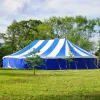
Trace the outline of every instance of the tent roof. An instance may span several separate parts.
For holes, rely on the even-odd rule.
[[[34,40],[33,42],[23,49],[11,55],[3,57],[6,58],[4,57],[19,58],[26,58],[27,56],[31,56],[31,53],[29,52],[33,51],[34,48],[34,52],[42,58],[49,58],[47,59],[51,58],[55,58],[53,59],[58,58],[67,58],[71,56],[74,58],[97,58],[96,56],[79,47],[74,44],[68,40],[66,39],[55,39],[51,40]],[[38,51],[40,52],[37,52]]]

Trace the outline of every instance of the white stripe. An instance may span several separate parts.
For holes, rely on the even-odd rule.
[[[65,51],[65,56],[71,56],[69,54],[70,50],[67,42],[66,40]]]
[[[8,62],[8,66],[6,67],[11,68],[10,63],[9,65],[9,60]]]
[[[17,57],[19,57],[27,54],[31,52],[31,50],[32,52],[34,48],[35,49],[42,44],[44,40],[39,40],[39,42],[31,48],[23,53],[18,55],[14,55]]]
[[[96,56],[92,54],[81,48],[77,46],[77,48],[78,48],[88,54],[92,56]],[[74,45],[75,45],[75,44],[74,43]]]
[[[49,40],[47,44],[41,49],[39,53],[37,53],[37,55],[41,55],[42,54],[51,46],[54,41],[55,40]]]
[[[17,57],[18,56],[7,55],[9,56],[4,56],[3,59],[8,58],[19,58],[19,56]]]
[[[59,52],[64,44],[65,39],[60,39],[57,45],[54,49],[47,57],[56,57],[56,56]]]
[[[6,56],[2,59],[9,58],[14,58],[21,59],[25,59],[27,57],[23,56],[19,57],[13,56]],[[90,56],[92,57],[88,56],[82,56],[84,57],[80,56],[73,56],[73,58],[99,58],[96,56]],[[61,57],[56,57],[52,59],[59,58],[69,58],[69,56],[59,56]],[[47,57],[51,59],[53,58],[51,57]],[[41,57],[44,58],[48,58],[46,57]],[[33,57],[31,56],[33,55],[29,56],[29,57]]]
[[[68,41],[68,42],[74,50],[82,56],[88,56],[88,55],[84,53],[79,50]]]

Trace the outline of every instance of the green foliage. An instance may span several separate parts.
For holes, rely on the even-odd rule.
[[[3,43],[0,43],[0,49],[3,45]]]
[[[38,53],[39,51],[38,52],[34,52],[35,50],[34,48],[32,52],[30,52],[31,54],[31,56],[27,57],[26,60],[26,65],[28,66],[29,70],[30,68],[34,70],[34,74],[35,76],[35,71],[36,67],[43,66],[44,64],[43,59],[35,53]]]
[[[97,48],[98,46],[98,49],[96,53],[96,54],[99,58],[100,60],[100,18],[97,18],[96,20],[96,24],[98,27],[97,26],[97,31],[99,34],[99,38]]]
[[[100,39],[98,42],[98,49],[96,53],[95,53],[98,57],[100,61]]]
[[[98,24],[96,20],[89,20],[85,17],[81,16],[71,17],[65,16],[67,17],[52,17],[48,19],[47,19],[42,22],[39,20],[33,20],[23,21],[17,22],[15,19],[12,23],[7,29],[7,33],[5,34],[2,33],[0,37],[2,37],[4,39],[5,43],[5,45],[9,46],[12,50],[12,52],[15,52],[23,48],[33,41],[35,39],[47,39],[60,38],[67,38],[77,45],[89,51],[92,51],[94,48],[94,42],[89,40],[91,39],[89,38],[93,37],[93,34],[95,30],[94,27],[97,25],[99,25],[99,21],[98,20]]]
[[[10,48],[11,46],[12,52],[15,52],[21,49],[22,49],[34,40],[39,39],[37,40],[46,39],[51,39],[55,37],[55,35],[53,31],[52,32],[52,27],[47,23],[46,22],[42,22],[39,20],[33,20],[23,21],[17,22],[15,19],[9,27],[8,25],[7,32],[6,34],[2,34],[2,36],[5,42],[5,45],[9,46]]]
[[[68,54],[69,54],[69,57],[66,59],[70,62],[74,61],[72,60],[73,56],[72,52],[70,50]]]
[[[33,71],[31,70],[0,70],[0,100],[99,100],[100,98],[100,71],[99,69],[97,70],[70,70],[54,71],[38,70],[37,72],[37,76],[33,76]]]
[[[39,39],[52,39],[56,37],[56,36],[52,28],[52,27],[49,22],[44,21],[42,24],[38,25],[37,30],[38,28],[38,33],[37,34],[39,35],[35,36]]]
[[[73,55],[71,51],[69,51],[69,57],[65,58],[66,62],[67,60],[69,64],[69,68],[67,69],[70,69],[70,65],[73,61],[74,63],[73,56]]]
[[[34,40],[34,35],[38,30],[37,31],[37,26],[42,23],[41,21],[37,20],[22,21],[18,22],[14,20],[12,24],[9,26],[8,25],[7,32],[7,33],[5,37],[7,37],[3,40],[5,40],[5,44],[10,46],[11,47],[13,52],[17,51],[25,47],[26,46]]]
[[[98,49],[98,56],[100,60],[100,39],[98,42],[99,51]]]
[[[72,17],[64,17],[66,18],[58,17],[51,17],[48,21],[51,25],[54,32],[56,32],[54,33],[58,35],[58,38],[65,38],[67,33],[72,29],[74,21],[74,18]]]
[[[96,24],[95,20],[89,20],[85,17],[81,16],[71,17],[65,16],[67,17],[52,17],[46,21],[49,23],[50,23],[55,34],[57,34],[57,37],[60,38],[66,38],[68,39],[77,45],[85,49],[85,50],[92,51],[95,49],[95,45],[93,41],[91,41],[89,40],[93,37],[95,30],[95,28],[93,28],[97,25]]]
[[[2,59],[3,57],[8,55],[12,53],[11,47],[10,49],[8,46],[3,46],[1,47],[0,48],[0,66],[2,66]]]
[[[91,39],[96,33],[100,33],[100,22],[100,18],[95,19],[91,20],[87,19],[87,17],[81,16],[72,17],[68,16],[64,17],[56,17],[54,16],[50,18],[43,21],[43,22],[39,20],[34,20],[22,21],[18,22],[15,20],[13,21],[11,25],[8,26],[7,31],[6,33],[0,33],[0,39],[2,39],[4,40],[4,44],[2,45],[0,42],[0,47],[3,46],[5,46],[2,48],[6,48],[6,46],[8,51],[10,51],[6,54],[10,54],[22,49],[34,40],[39,39],[37,40],[44,39],[42,40],[47,39],[62,38],[66,38],[73,42],[75,44],[88,51],[92,51],[95,50],[95,45],[94,41],[91,41]],[[0,52],[2,56],[5,56],[6,52],[5,55],[2,50]],[[97,29],[96,30],[95,26],[98,26],[99,28]],[[1,57],[0,59],[2,59]]]

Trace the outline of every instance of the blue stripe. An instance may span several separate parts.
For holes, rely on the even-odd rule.
[[[39,46],[37,48],[33,48],[35,49],[34,52],[35,53],[36,53],[42,49],[48,42],[48,40],[44,40],[46,41],[42,41],[44,42]],[[28,54],[27,54],[23,56],[28,56],[32,55],[32,52],[31,52]]]
[[[64,43],[61,49],[57,55],[58,56],[65,56],[65,47],[66,41],[64,41]]]
[[[39,40],[36,40],[34,41],[30,44],[21,50],[13,54],[12,55],[12,56],[21,54],[33,47],[33,46],[39,42]]]
[[[94,56],[92,54],[79,47],[77,46],[71,42],[69,42],[79,50],[89,56]]]
[[[74,50],[68,42],[69,41],[67,41],[70,51],[72,52],[74,56],[83,56],[81,55]]]
[[[51,53],[57,45],[59,41],[59,39],[55,39],[51,46],[46,50],[47,51],[40,55],[41,57],[45,56],[45,57]]]

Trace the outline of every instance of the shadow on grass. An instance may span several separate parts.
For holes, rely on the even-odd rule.
[[[39,96],[36,98],[33,99],[35,100],[100,100],[100,95],[83,95],[85,96],[81,95],[58,95],[54,96]]]
[[[16,95],[18,96],[14,95],[16,96],[2,96],[0,99],[1,100],[100,100],[100,95],[57,95],[53,96],[55,95],[51,95],[49,96],[50,95],[47,96],[43,95],[39,96],[35,97],[37,96],[32,96],[28,95],[24,96],[20,96]]]
[[[46,74],[42,73],[44,74],[40,73],[42,74],[38,73],[37,73],[34,75],[34,73],[30,72],[32,73],[26,73],[28,72],[24,73],[15,73],[3,72],[5,73],[0,73],[0,75],[6,76],[5,75],[10,76],[36,76],[40,77],[38,76],[42,77],[41,76],[45,77],[50,76],[56,76],[54,77],[59,76],[67,76],[69,75],[61,74]]]
[[[46,76],[68,76],[68,73],[67,75],[62,73],[62,70],[61,73],[59,73],[61,72],[56,70],[56,73],[47,73],[49,72],[45,73],[43,72],[42,74],[42,70],[40,71],[41,70],[36,70],[35,72],[37,73],[34,75],[34,71],[33,71],[31,70],[25,70],[11,69],[0,69],[2,72],[0,72],[0,75],[15,76],[43,76],[45,77]],[[55,71],[54,70],[54,72],[55,72]]]

